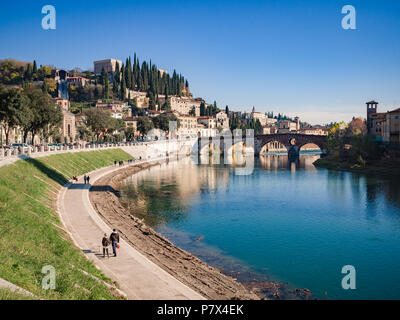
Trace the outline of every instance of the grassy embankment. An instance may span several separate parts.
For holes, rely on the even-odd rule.
[[[34,294],[37,298],[50,299],[116,299],[115,295],[103,284],[82,273],[78,268],[105,281],[111,283],[92,263],[88,261],[80,250],[74,247],[67,234],[63,229],[56,212],[55,202],[59,188],[74,175],[80,175],[113,164],[114,160],[127,160],[133,158],[120,149],[105,150],[53,155],[39,159],[20,160],[11,165],[0,167],[0,277]],[[45,275],[41,273],[42,267],[50,264],[56,271],[56,290],[43,290],[41,284],[42,280]],[[0,290],[0,298],[12,298],[21,296],[4,290]]]
[[[322,158],[314,162],[314,166],[337,170],[343,170],[362,173],[371,174],[394,175],[400,175],[400,161],[387,161],[383,160],[370,163],[368,163],[364,166],[357,164],[352,163],[338,159],[326,158]]]

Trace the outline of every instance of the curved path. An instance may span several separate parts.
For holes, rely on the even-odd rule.
[[[125,293],[128,299],[139,300],[203,300],[204,298],[193,290],[182,283],[138,252],[122,239],[120,243],[121,247],[118,251],[118,255],[115,259],[110,251],[110,258],[102,258],[101,240],[104,233],[110,234],[111,229],[99,216],[92,206],[89,199],[89,185],[84,185],[81,177],[78,183],[65,185],[60,192],[58,200],[58,209],[62,222],[76,245],[85,253],[87,257],[111,279],[119,284],[120,289]],[[92,184],[103,176],[119,169],[114,167],[107,167],[90,173]]]

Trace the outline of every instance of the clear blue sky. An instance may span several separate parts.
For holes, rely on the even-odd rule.
[[[333,120],[350,120],[353,115],[365,115],[365,102],[374,99],[381,103],[381,111],[400,105],[400,0],[358,0],[336,1],[330,0],[230,1],[120,0],[19,1],[2,0],[0,15],[0,58],[13,58],[28,61],[37,60],[39,64],[49,64],[62,68],[93,68],[93,60],[111,57],[123,59],[136,52],[141,60],[150,59],[161,68],[172,72],[174,68],[188,79],[195,96],[201,96],[211,103],[216,100],[219,106],[229,105],[232,110],[250,110],[254,105],[258,111],[274,111],[300,116],[304,120],[314,123],[324,123]],[[47,4],[53,4],[57,11],[57,30],[47,31],[41,29],[41,7]],[[341,25],[341,8],[347,4],[353,5],[357,12],[357,30],[342,30]]]

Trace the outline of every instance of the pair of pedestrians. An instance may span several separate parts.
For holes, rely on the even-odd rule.
[[[108,248],[110,244],[111,243],[114,256],[115,258],[117,255],[117,248],[119,248],[119,240],[120,242],[118,231],[117,233],[116,229],[113,229],[113,231],[108,239],[107,234],[104,234],[104,236],[102,240],[103,250],[103,258],[105,258],[106,253],[108,258],[109,258],[109,248]]]
[[[88,176],[84,175],[84,183],[86,184],[90,184],[90,176]]]

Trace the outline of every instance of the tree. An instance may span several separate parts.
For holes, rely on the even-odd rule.
[[[139,117],[138,120],[137,127],[139,132],[141,133],[142,137],[146,135],[150,130],[154,128],[154,123],[149,118],[145,117]]]
[[[31,116],[28,121],[24,122],[21,126],[24,131],[24,141],[26,144],[28,134],[31,133],[32,139],[32,143],[36,135],[37,135],[41,130],[45,138],[49,136],[55,127],[60,127],[63,117],[62,111],[60,106],[53,103],[50,96],[38,89],[33,88],[29,88],[24,91],[29,100],[29,108],[31,111]]]
[[[364,121],[360,118],[353,118],[351,122],[349,123],[347,127],[346,134],[348,136],[361,135],[365,135],[367,132],[367,127],[365,121]]]
[[[126,94],[126,89],[127,89],[125,81],[125,77],[123,76],[121,81],[120,96],[120,100],[123,101],[125,100]]]
[[[200,109],[200,116],[205,116],[206,114],[206,110],[205,103],[203,102],[201,102]]]
[[[109,128],[112,128],[113,124],[113,120],[110,113],[106,110],[98,108],[91,108],[84,111],[85,121],[85,125],[92,131],[96,138],[96,141],[99,141],[100,134],[105,134]]]
[[[130,127],[128,127],[125,131],[125,136],[128,141],[133,141],[135,137],[135,132],[134,128]]]
[[[177,117],[173,114],[169,114],[163,113],[153,119],[154,127],[164,131],[167,132],[169,132],[169,125],[170,121],[176,121],[179,129],[179,121]]]
[[[229,118],[229,109],[228,104],[225,109],[225,112]]]
[[[194,107],[190,110],[189,115],[194,116],[196,116],[196,108]]]
[[[30,119],[32,115],[30,110],[28,107],[29,102],[26,96],[22,94],[20,89],[16,89],[6,90],[0,88],[0,121],[3,125],[5,133],[6,145],[10,144],[9,143],[9,137],[11,130],[19,126],[27,125],[26,124]]]

